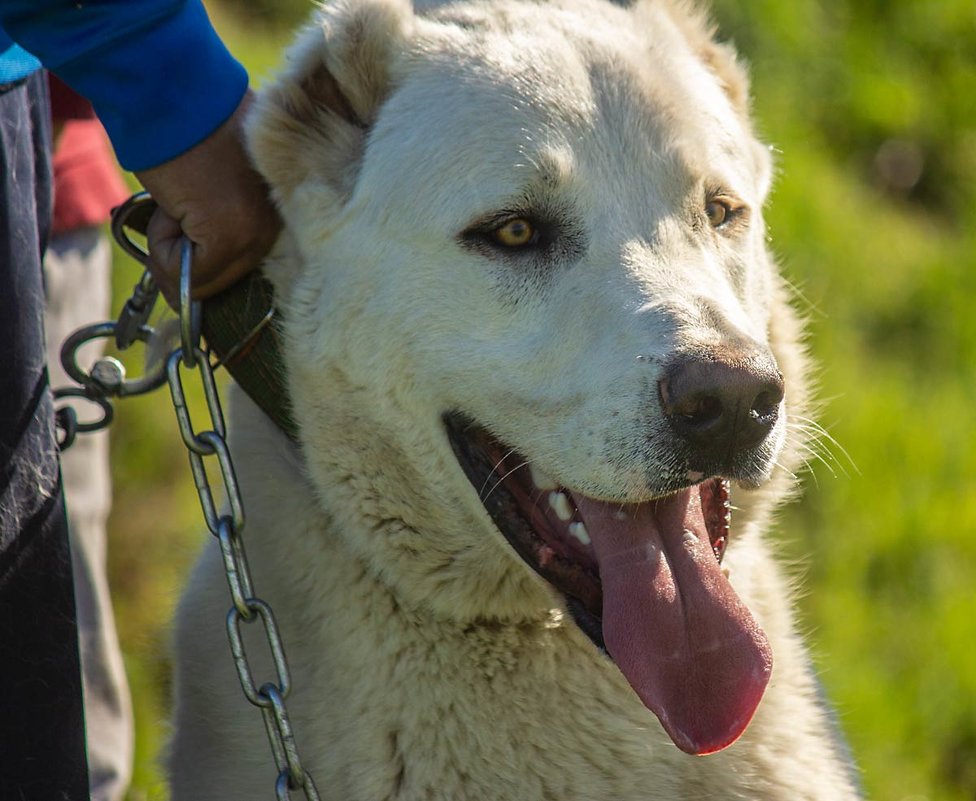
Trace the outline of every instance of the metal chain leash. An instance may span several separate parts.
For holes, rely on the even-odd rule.
[[[233,659],[245,698],[261,711],[278,775],[274,787],[278,801],[291,798],[291,792],[300,792],[309,801],[320,801],[316,785],[301,760],[285,701],[291,690],[291,677],[279,629],[270,605],[256,596],[241,534],[245,521],[243,503],[227,441],[227,433],[209,353],[200,347],[200,303],[190,300],[191,244],[184,238],[181,256],[180,297],[180,345],[166,357],[164,368],[139,380],[127,380],[122,365],[110,356],[99,360],[88,373],[78,367],[77,351],[86,341],[115,335],[120,350],[137,341],[147,342],[155,332],[147,323],[158,293],[147,270],[117,321],[89,326],[70,335],[62,349],[62,361],[69,375],[82,386],[55,391],[56,398],[83,397],[103,407],[103,418],[92,423],[78,423],[75,411],[58,412],[58,425],[66,424],[59,439],[62,449],[69,446],[76,433],[106,427],[113,417],[109,398],[141,394],[168,383],[176,416],[207,527],[218,540],[232,601],[225,623]],[[242,624],[261,623],[275,671],[275,679],[257,686],[243,641]],[[130,199],[113,216],[113,234],[125,250],[145,265],[146,253],[125,234],[126,215],[145,212],[143,205],[153,201],[143,193]],[[194,369],[199,376],[209,415],[210,428],[193,429],[181,372]],[[206,468],[205,459],[215,457],[229,510],[221,514]]]

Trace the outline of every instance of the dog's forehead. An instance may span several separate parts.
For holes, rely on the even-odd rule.
[[[398,171],[414,188],[425,170],[436,169],[440,181],[463,184],[477,179],[481,201],[487,201],[494,188],[500,200],[526,181],[569,175],[570,169],[552,169],[552,165],[587,162],[593,171],[622,173],[632,177],[637,169],[659,182],[663,170],[683,186],[702,181],[703,165],[719,165],[734,172],[741,163],[746,134],[716,80],[664,17],[658,26],[635,25],[625,9],[583,2],[553,11],[535,4],[503,4],[504,13],[482,9],[477,23],[463,7],[419,24],[414,45],[400,64],[398,86],[379,117],[371,138],[380,155],[376,170],[387,184]],[[398,157],[409,151],[409,164]]]
[[[517,27],[509,19],[502,25],[492,16],[481,26],[447,24],[442,20],[431,26],[418,25],[418,35],[401,66],[400,85],[391,102],[400,106],[411,106],[421,112],[415,122],[440,138],[464,146],[470,139],[462,134],[482,129],[497,131],[499,126],[516,126],[526,137],[513,137],[503,129],[507,142],[523,140],[548,128],[552,130],[585,130],[593,126],[597,106],[589,74],[590,65],[576,38],[560,27],[550,24],[530,7]]]

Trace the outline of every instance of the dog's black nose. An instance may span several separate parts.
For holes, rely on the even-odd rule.
[[[784,396],[784,382],[769,352],[757,350],[679,358],[666,367],[659,383],[660,402],[673,430],[690,448],[694,468],[711,472],[728,470],[739,454],[757,446],[769,435],[777,421],[780,404]]]

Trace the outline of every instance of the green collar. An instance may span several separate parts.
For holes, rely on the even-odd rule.
[[[280,314],[273,305],[273,290],[269,280],[256,270],[223,293],[204,301],[201,328],[208,345],[218,358],[218,365],[223,366],[246,393],[290,439],[298,441],[298,431],[292,416],[285,385],[285,374],[281,351]]]

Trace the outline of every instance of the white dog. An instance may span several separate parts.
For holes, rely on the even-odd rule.
[[[283,632],[294,685],[288,704],[301,753],[324,798],[345,801],[391,799],[610,799],[851,799],[858,793],[794,625],[789,588],[763,537],[772,510],[790,491],[801,441],[787,419],[804,412],[806,367],[788,294],[765,247],[762,206],[770,181],[769,155],[750,130],[745,77],[729,48],[715,43],[700,13],[677,1],[647,0],[626,8],[597,0],[496,0],[412,8],[403,0],[333,0],[300,36],[281,80],[262,94],[250,131],[254,159],[272,187],[288,226],[267,271],[283,314],[288,393],[302,442],[296,446],[243,397],[235,398],[234,451],[248,516],[245,534],[258,594],[273,605]],[[228,600],[214,544],[197,565],[178,618],[175,732],[170,758],[175,800],[268,798],[275,774],[260,717],[243,699],[222,632]]]

